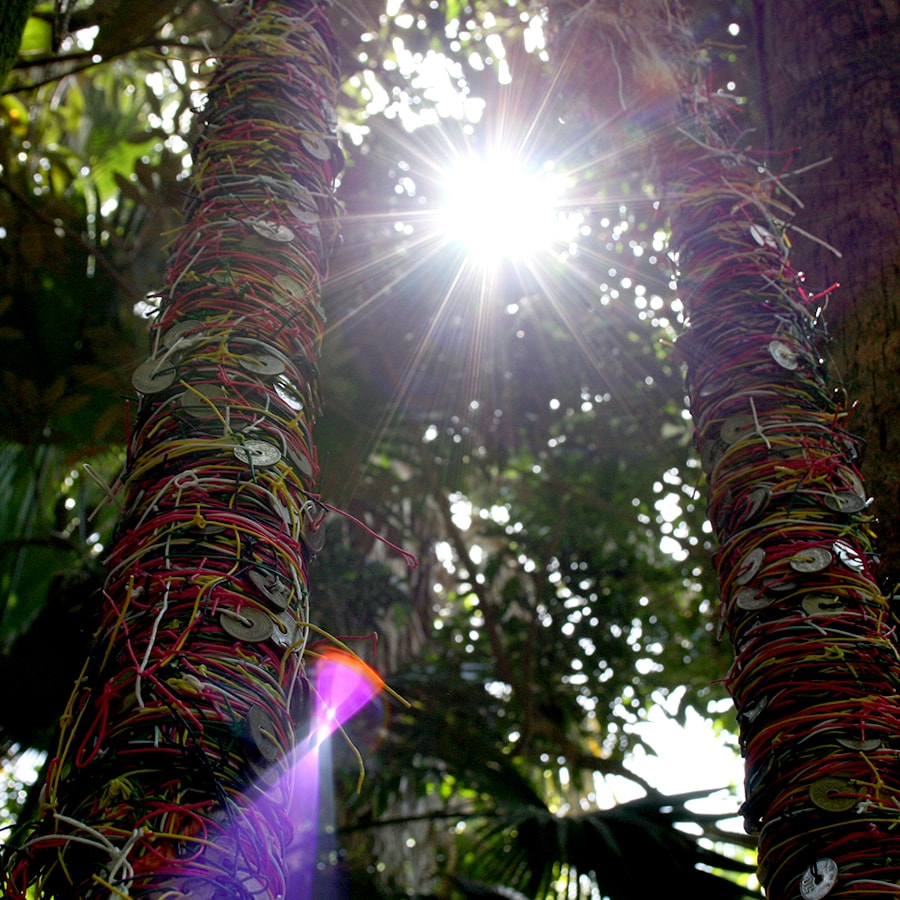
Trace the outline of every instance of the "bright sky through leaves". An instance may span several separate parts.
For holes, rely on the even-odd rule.
[[[445,184],[445,201],[442,213],[442,224],[449,238],[463,243],[470,255],[488,263],[500,257],[522,260],[542,251],[548,251],[556,244],[567,244],[577,233],[579,223],[558,206],[567,182],[548,164],[540,172],[533,172],[513,157],[496,155],[486,158],[471,156],[462,160],[447,173]]]

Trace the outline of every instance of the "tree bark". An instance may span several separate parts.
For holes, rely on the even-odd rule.
[[[796,151],[788,167],[800,169],[830,158],[829,162],[786,180],[804,203],[794,222],[840,251],[840,258],[821,245],[796,235],[792,255],[795,268],[805,272],[811,293],[839,281],[827,310],[827,323],[833,338],[828,348],[831,372],[857,407],[847,426],[863,439],[861,468],[874,501],[881,576],[890,591],[900,582],[900,246],[900,4],[895,0],[776,0],[759,0],[755,3],[761,68],[768,78],[763,86],[771,111],[768,140],[771,148]]]
[[[316,779],[314,747],[301,747],[298,735],[308,693],[304,659],[309,631],[307,558],[319,549],[324,509],[316,503],[317,463],[310,429],[319,410],[317,358],[325,317],[317,300],[336,224],[332,182],[344,159],[335,139],[336,48],[325,14],[315,0],[257,0],[247,3],[208,88],[183,227],[173,244],[150,356],[132,376],[139,398],[124,471],[109,495],[122,510],[109,554],[95,644],[67,708],[42,795],[40,819],[3,876],[4,898],[196,898],[233,897],[282,900],[289,894],[289,865],[307,874],[315,872]],[[304,776],[301,816],[290,798],[295,770]]]

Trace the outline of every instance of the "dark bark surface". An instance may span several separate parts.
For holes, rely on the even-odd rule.
[[[832,339],[827,348],[831,374],[858,406],[847,425],[863,439],[862,468],[873,503],[884,582],[890,590],[900,581],[900,88],[900,1],[876,0],[848,3],[842,0],[757,0],[756,6],[765,94],[770,108],[768,141],[774,150],[795,149],[791,167],[800,168],[830,157],[832,161],[787,180],[805,205],[795,223],[840,250],[842,257],[796,234],[793,257],[796,267],[807,274],[807,284],[813,293],[836,281],[842,286],[831,298],[826,314]]]

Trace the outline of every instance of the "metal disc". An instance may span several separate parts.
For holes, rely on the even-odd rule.
[[[751,588],[746,588],[735,594],[735,603],[740,608],[749,611],[753,611],[765,608],[769,606],[774,602],[774,598],[768,594],[759,592]]]
[[[820,858],[807,868],[801,877],[800,886],[800,893],[803,900],[822,900],[831,890],[837,880],[838,866],[831,858]]]
[[[185,320],[176,323],[164,333],[162,340],[163,346],[170,349],[177,344],[181,346],[188,346],[205,340],[208,336],[202,323],[196,320]]]
[[[826,776],[814,782],[809,789],[809,796],[813,803],[822,809],[836,812],[849,810],[855,806],[859,799],[856,795],[850,780],[836,776]]]
[[[308,288],[298,279],[290,275],[280,274],[275,277],[274,281],[280,288],[293,297],[297,299],[303,298],[308,292]]]
[[[292,613],[286,611],[279,613],[276,617],[280,625],[276,622],[273,628],[273,641],[280,646],[285,648],[293,646],[297,642],[299,632],[295,617]]]
[[[846,748],[856,750],[863,752],[869,752],[878,749],[882,743],[881,739],[875,738],[866,739],[864,740],[840,737],[836,739],[837,743]]]
[[[319,554],[324,547],[326,536],[324,526],[317,529],[310,529],[303,533],[302,537],[304,542],[312,553]]]
[[[822,571],[832,563],[833,555],[828,549],[818,546],[812,546],[803,549],[790,558],[790,566],[796,571],[806,573],[814,573]]]
[[[280,374],[284,371],[285,367],[284,361],[272,355],[263,353],[260,353],[253,356],[242,356],[238,359],[239,364],[244,370],[253,374],[268,375],[276,375]]]
[[[799,366],[799,357],[795,351],[788,345],[780,341],[771,341],[768,346],[769,353],[780,366],[791,371],[796,370]]]
[[[733,378],[729,377],[718,377],[709,379],[703,383],[698,392],[701,397],[707,398],[726,391],[732,388],[733,382]]]
[[[284,243],[294,240],[295,236],[294,232],[286,226],[276,222],[262,219],[249,220],[250,225],[256,233],[268,240]]]
[[[840,492],[837,493],[825,495],[823,499],[824,504],[833,511],[847,513],[852,513],[859,512],[865,509],[866,505],[865,499],[857,494],[852,492]]]
[[[221,406],[226,406],[228,397],[218,385],[198,385],[180,395],[181,403],[184,410],[196,418],[203,419],[218,419],[217,409]]]
[[[310,461],[305,454],[296,451],[289,446],[287,452],[288,457],[296,470],[306,476],[311,476],[313,473],[313,467]]]
[[[302,396],[292,383],[286,377],[280,377],[275,380],[274,385],[276,394],[292,409],[296,411],[300,411],[304,408],[304,404]]]
[[[750,234],[759,246],[768,247],[774,249],[778,249],[779,245],[777,240],[773,234],[766,228],[754,222],[750,227]]]
[[[762,586],[764,590],[779,593],[785,593],[793,590],[797,587],[797,583],[794,581],[782,579],[774,579],[764,582]]]
[[[238,640],[253,642],[260,642],[272,638],[273,623],[271,618],[265,611],[251,606],[243,608],[239,613],[223,610],[219,617],[220,625],[226,633]]]
[[[136,390],[143,394],[151,394],[164,390],[172,385],[177,379],[177,369],[170,360],[155,359],[151,357],[140,364],[134,371],[132,375],[132,384]]]
[[[748,497],[748,507],[745,516],[745,521],[754,518],[769,502],[771,498],[771,491],[767,486],[761,485],[751,491]]]
[[[301,139],[301,144],[310,156],[319,160],[325,161],[331,159],[331,150],[329,146],[329,142],[321,136],[309,134]]]
[[[740,585],[745,585],[756,575],[765,560],[766,556],[765,549],[758,547],[749,551],[742,559],[738,567],[738,573],[735,579],[736,583]]]
[[[758,701],[749,703],[742,709],[740,714],[743,719],[749,723],[751,723],[761,714],[768,704],[768,698],[764,696]]]
[[[833,545],[833,549],[839,560],[850,568],[856,571],[861,571],[865,569],[865,564],[862,558],[855,548],[843,541],[835,541]]]
[[[326,99],[322,99],[320,102],[323,116],[329,128],[336,129],[338,125],[338,117],[334,105]]]
[[[705,473],[710,474],[724,454],[727,447],[723,442],[719,440],[713,441],[706,441],[701,452],[701,465]]]
[[[281,452],[277,446],[265,441],[250,439],[234,447],[233,454],[240,461],[255,467],[267,467],[277,464],[282,458]]]
[[[809,615],[826,614],[836,614],[841,612],[846,608],[840,598],[823,594],[809,594],[803,598],[802,605],[803,610]]]
[[[291,587],[278,576],[259,569],[254,569],[249,572],[249,579],[265,598],[275,607],[282,610],[287,608],[292,592]]]
[[[282,754],[282,749],[275,736],[278,730],[274,719],[264,708],[252,705],[248,711],[247,722],[250,737],[254,743],[261,757],[269,762],[274,762],[279,759]]]
[[[319,219],[318,211],[312,210],[302,207],[299,204],[289,203],[287,205],[288,212],[303,225],[310,226],[316,225]]]
[[[723,422],[720,428],[720,437],[726,444],[731,445],[745,438],[748,432],[754,432],[758,426],[752,415],[742,414],[730,417]]]

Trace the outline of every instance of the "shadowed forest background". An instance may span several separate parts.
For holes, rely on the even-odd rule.
[[[341,46],[342,91],[338,114],[346,163],[337,194],[344,211],[322,303],[328,322],[320,371],[325,410],[316,427],[322,497],[331,507],[326,542],[310,565],[314,622],[358,651],[412,707],[383,695],[347,725],[347,740],[333,739],[334,790],[321,860],[322,896],[474,896],[585,897],[642,897],[674,881],[722,900],[753,893],[751,845],[736,823],[737,791],[709,811],[689,795],[665,797],[635,771],[634,759],[653,752],[640,725],[663,711],[680,723],[705,718],[737,752],[734,717],[722,683],[731,661],[727,643],[717,641],[713,552],[676,341],[685,319],[665,250],[666,222],[646,147],[654,131],[654,91],[624,99],[613,77],[582,91],[569,90],[546,45],[555,27],[563,49],[577,4],[556,3],[554,17],[533,3],[336,2],[329,12]],[[131,374],[146,357],[147,332],[183,199],[195,110],[213,53],[231,31],[231,4],[158,2],[137,13],[127,1],[35,3],[0,97],[0,668],[0,720],[7,826],[38,809],[22,775],[47,750],[90,642],[93,606],[117,506],[108,491],[123,463],[134,393]],[[896,303],[897,239],[889,218],[897,109],[874,92],[847,107],[888,137],[868,143],[880,159],[861,174],[846,138],[853,119],[825,96],[797,95],[805,61],[783,45],[765,2],[695,3],[690,21],[714,90],[728,94],[760,154],[778,148],[774,171],[833,157],[797,222],[846,252],[836,261],[815,241],[797,251],[820,289],[839,279],[833,336],[824,352],[834,359],[834,387],[861,401],[850,428],[865,437],[865,468],[882,522],[884,582],[891,589],[898,480],[893,428],[897,383],[890,323]],[[553,185],[546,236],[479,254],[465,232],[477,222],[446,225],[461,162],[478,155],[518,161],[534,178],[523,190]],[[868,85],[897,63],[888,25],[870,28]],[[867,13],[897,30],[897,9],[866,2]],[[365,761],[366,778],[358,792],[354,746]],[[847,216],[821,211],[840,192]],[[623,99],[638,111],[627,122],[617,109]],[[808,39],[830,49],[831,37],[820,30]],[[590,71],[593,56],[567,62]],[[409,569],[397,546],[420,561]]]

